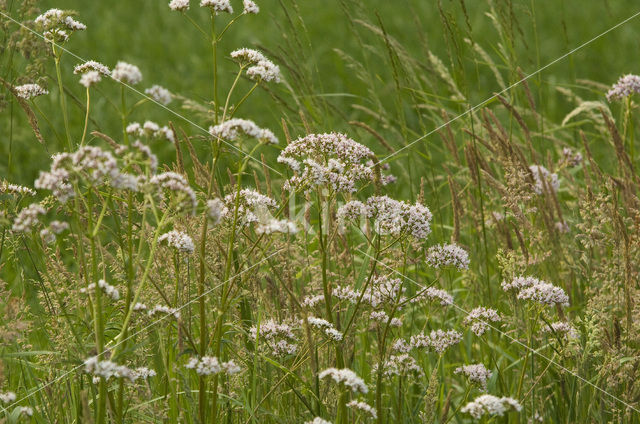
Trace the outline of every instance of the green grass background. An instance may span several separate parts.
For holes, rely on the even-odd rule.
[[[66,47],[80,57],[97,60],[111,67],[120,59],[139,65],[145,77],[140,90],[158,83],[179,94],[204,102],[211,100],[211,57],[209,44],[180,14],[169,11],[166,0],[134,0],[125,2],[66,0],[40,1],[42,10],[53,7],[77,10],[79,20],[87,24],[88,30],[73,35]],[[333,49],[338,48],[356,58],[362,58],[362,50],[340,2],[335,0],[326,1],[260,0],[261,14],[241,20],[227,35],[222,45],[222,55],[237,47],[264,47],[283,56],[292,53],[287,43],[295,44],[291,21],[302,43],[296,47],[305,53],[299,68],[309,74],[317,95],[325,97],[342,114],[325,114],[318,130],[350,130],[344,122],[349,119],[367,120],[352,104],[369,105],[367,89]],[[515,27],[514,50],[518,65],[528,74],[636,12],[631,2],[606,0],[539,0],[513,2],[512,11],[520,26]],[[470,100],[477,104],[499,89],[489,70],[471,59],[469,48],[458,40],[458,50],[448,38],[436,0],[395,2],[372,0],[365,2],[364,12],[373,23],[378,13],[390,36],[400,41],[413,57],[423,61],[427,54],[420,39],[449,66],[460,57],[466,71],[464,77]],[[571,109],[554,90],[555,85],[573,85],[576,79],[590,79],[611,84],[623,73],[637,72],[640,19],[635,19],[544,71],[541,76],[540,98],[546,116],[560,119]],[[48,162],[47,156],[23,121],[21,111],[15,108],[0,115],[0,174],[15,182],[28,184]],[[502,64],[498,45],[503,42],[487,15],[492,1],[465,2],[471,29],[467,28],[460,0],[442,0],[441,9],[456,19],[459,33],[469,35],[489,53],[497,64]],[[99,89],[105,95],[95,95],[92,116],[100,125],[100,130],[117,138],[121,129],[118,115],[108,106],[104,96],[117,103],[119,90],[114,82],[104,82]],[[273,129],[282,137],[280,123],[283,113],[266,93],[257,93],[240,114]],[[131,120],[151,119],[164,123],[171,119],[193,135],[200,132],[155,105],[148,104],[136,111]],[[393,88],[392,74],[386,61],[373,61],[368,64],[378,80],[381,98]],[[51,95],[36,101],[60,131],[62,127],[54,81],[50,80]],[[77,60],[66,54],[63,62],[65,84],[84,102],[84,91],[71,71]],[[193,0],[190,15],[204,27],[208,26],[208,14]],[[71,105],[72,127],[78,133],[84,114],[79,107]],[[224,58],[221,87],[233,76],[235,66]],[[20,73],[20,61],[16,61],[10,74],[4,57],[2,73],[15,79]],[[55,143],[51,129],[41,121],[42,130],[48,142]],[[381,47],[380,41],[371,36],[362,41]],[[276,89],[286,98],[292,97],[286,88],[281,86]],[[429,138],[415,148],[428,149]],[[176,101],[170,106],[187,115]],[[603,93],[593,93],[593,99],[603,100]],[[399,147],[404,141],[391,139],[390,143]],[[513,82],[516,77],[505,73],[505,80]],[[52,62],[48,70],[51,77],[55,75]],[[239,11],[242,2],[234,1],[234,5]],[[530,83],[535,87],[539,82],[536,77]],[[286,79],[289,70],[283,69]]]

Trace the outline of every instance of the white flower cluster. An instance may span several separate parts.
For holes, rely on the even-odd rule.
[[[275,208],[277,205],[275,201],[267,196],[261,194],[255,190],[247,189],[242,189],[239,194],[238,205],[238,215],[241,219],[241,224],[260,222],[260,218],[267,219],[268,214],[268,208]],[[225,207],[222,212],[222,217],[226,219],[233,219],[236,199],[236,191],[225,196],[224,201]]]
[[[640,76],[629,74],[621,77],[619,79],[607,93],[606,96],[608,101],[616,100],[620,100],[630,96],[635,93],[640,93]]]
[[[82,24],[71,17],[71,12],[58,9],[49,9],[49,10],[37,17],[34,22],[39,29],[43,31],[66,31],[64,30],[73,31],[86,30],[86,25]]]
[[[297,353],[297,338],[293,330],[292,326],[286,323],[279,323],[272,319],[267,320],[267,321],[260,323],[259,332],[257,326],[252,326],[249,331],[250,335],[254,341],[262,342],[264,340],[274,356],[280,357]]]
[[[319,378],[322,379],[329,377],[334,380],[337,384],[342,384],[350,389],[354,392],[359,392],[365,394],[368,392],[368,387],[360,377],[353,371],[347,368],[339,369],[333,368],[329,368],[319,373]]]
[[[501,318],[496,310],[483,307],[477,307],[470,311],[463,321],[463,324],[471,327],[471,331],[478,336],[480,336],[484,334],[490,326],[489,322],[499,322]]]
[[[17,232],[28,232],[32,230],[35,225],[39,222],[39,215],[43,215],[46,214],[46,210],[38,203],[32,203],[32,204],[20,210],[13,222],[12,231]]]
[[[213,137],[219,138],[225,141],[234,141],[239,139],[243,135],[254,138],[267,144],[278,144],[278,139],[272,131],[258,127],[253,121],[244,119],[233,118],[215,126],[210,127],[209,132]]]
[[[24,406],[18,408],[18,410],[20,415],[23,415],[28,417],[32,417],[34,413],[34,412],[33,408]]]
[[[364,212],[366,217],[374,220],[374,227],[377,232],[382,235],[390,235],[398,237],[404,235],[410,235],[419,240],[425,240],[431,232],[430,224],[432,217],[430,210],[425,206],[419,203],[412,205],[392,199],[387,196],[374,196],[369,198],[365,204],[358,201],[351,201],[339,208],[337,215],[343,224],[345,220],[353,220],[354,216],[359,212]]]
[[[10,403],[15,402],[17,398],[16,394],[13,392],[7,392],[5,393],[0,393],[0,402],[7,404]]]
[[[258,14],[260,10],[258,6],[254,1],[250,0],[243,0],[243,13],[246,14]]]
[[[576,329],[571,325],[567,322],[561,321],[557,321],[543,327],[540,331],[544,334],[553,333],[559,336],[563,336],[568,339],[578,339],[579,335]]]
[[[374,321],[378,321],[385,324],[388,322],[390,327],[402,327],[402,321],[400,318],[394,317],[389,320],[389,317],[387,313],[383,311],[372,311],[370,315],[370,319]]]
[[[94,71],[106,76],[109,76],[111,72],[108,67],[101,63],[93,60],[90,60],[77,65],[74,68],[74,74],[83,74],[87,72]]]
[[[401,303],[406,300],[402,294],[406,290],[402,285],[402,280],[398,278],[392,278],[388,276],[377,276],[372,279],[371,283],[367,288],[362,295],[362,302],[369,305],[374,308],[378,308],[386,304],[391,305],[395,303]],[[342,300],[346,300],[352,303],[356,303],[360,296],[359,292],[347,287],[342,287],[338,286],[332,291],[332,295],[337,298]]]
[[[120,185],[126,175],[120,173],[116,160],[111,153],[94,146],[83,146],[73,153],[62,152],[54,155],[50,171],[41,173],[34,183],[37,189],[51,190],[60,202],[65,202],[75,194],[70,181],[74,176],[82,178],[95,186],[100,185],[106,182],[116,189],[127,188]]]
[[[226,362],[222,362],[216,357],[204,356],[199,359],[194,357],[189,360],[185,366],[188,369],[194,369],[198,375],[203,376],[216,375],[214,374],[224,373],[231,375],[239,373],[242,369],[231,360]]]
[[[332,424],[331,422],[323,419],[319,417],[315,417],[313,420],[305,422],[305,424]]]
[[[533,189],[536,194],[540,194],[544,193],[548,191],[557,192],[559,188],[559,184],[558,175],[547,170],[544,166],[540,165],[531,165],[529,168],[533,176],[534,184]]]
[[[518,401],[509,397],[505,397],[499,398],[492,395],[486,394],[480,396],[473,401],[462,407],[461,412],[470,414],[474,419],[481,419],[486,414],[492,416],[503,416],[508,410],[512,409],[517,411],[521,411],[522,407]]]
[[[202,7],[209,7],[217,13],[225,12],[230,14],[233,13],[233,9],[231,5],[229,0],[201,0],[200,5]]]
[[[382,369],[384,377],[401,376],[411,376],[422,377],[424,374],[422,367],[418,365],[417,361],[412,357],[406,353],[401,353],[397,355],[390,355],[388,360],[382,363]],[[373,368],[373,373],[377,373],[378,367],[377,363]]]
[[[428,335],[422,334],[411,336],[409,344],[413,348],[423,348],[432,349],[439,354],[443,354],[448,348],[460,342],[462,338],[462,334],[454,330],[445,331],[438,329],[439,330],[434,330]]]
[[[426,300],[430,300],[439,299],[442,306],[445,306],[453,304],[453,296],[444,290],[432,287],[428,287],[420,292],[415,296],[411,300],[412,303],[417,303],[422,302]]]
[[[34,196],[36,195],[36,191],[28,187],[10,183],[6,181],[0,181],[0,193],[5,193],[21,195],[25,195]]]
[[[145,121],[142,125],[137,122],[133,122],[126,127],[127,134],[133,135],[139,137],[148,137],[152,139],[165,140],[175,143],[175,135],[171,128],[167,126],[162,126],[152,121]]]
[[[139,379],[145,380],[156,375],[155,371],[145,367],[133,369],[127,367],[108,360],[99,361],[97,356],[93,356],[84,361],[84,368],[86,373],[91,374],[99,379],[101,377],[107,380],[111,378],[123,378],[127,379],[131,382],[134,382]]]
[[[145,94],[149,96],[155,101],[165,106],[172,102],[173,97],[170,91],[165,88],[158,85],[153,85],[153,86],[145,90]]]
[[[95,291],[97,287],[101,289],[108,297],[115,301],[119,300],[120,296],[118,289],[111,285],[107,283],[104,279],[100,279],[97,284],[95,283],[91,283],[85,288],[80,289],[80,293],[89,293]]]
[[[490,379],[493,373],[482,364],[472,364],[470,365],[464,365],[455,369],[454,374],[462,374],[466,376],[471,383],[478,384],[482,389],[486,391],[487,383],[488,379]]]
[[[80,84],[85,87],[88,88],[100,82],[102,78],[100,73],[96,71],[90,71],[83,73],[79,81]]]
[[[310,325],[323,331],[326,336],[330,339],[336,341],[341,341],[343,338],[343,334],[334,327],[331,323],[324,319],[315,317],[308,317],[307,321]]]
[[[191,237],[187,234],[183,232],[172,230],[160,236],[158,239],[159,242],[166,241],[169,246],[175,248],[180,252],[187,253],[192,253],[195,248],[194,243]]]
[[[189,9],[190,4],[190,0],[171,0],[168,5],[171,10],[178,11],[185,11]]]
[[[516,296],[519,299],[532,300],[545,305],[552,305],[557,304],[565,306],[569,306],[569,299],[564,290],[550,283],[545,282],[532,277],[515,277],[511,283],[502,282],[502,289],[506,291],[513,289],[519,290]]]
[[[179,208],[184,208],[194,214],[197,206],[197,200],[195,192],[190,186],[184,176],[170,171],[155,175],[149,179],[149,183],[153,186],[157,187],[157,193],[161,196],[163,196],[163,190],[173,193],[175,197],[174,200]]]
[[[294,222],[287,220],[278,220],[274,218],[259,223],[256,227],[256,234],[270,234],[274,233],[295,234],[299,231],[298,230]]]
[[[255,81],[271,82],[272,81],[278,83],[281,81],[280,70],[278,66],[268,59],[259,51],[252,49],[242,48],[231,52],[231,57],[239,63],[243,67],[248,67],[246,73],[248,78]]]
[[[521,290],[517,295],[518,299],[532,300],[545,305],[552,305],[557,304],[565,306],[569,306],[569,299],[564,290],[550,283],[541,283]]]
[[[111,73],[112,78],[123,83],[131,85],[135,85],[142,81],[142,74],[140,70],[137,66],[122,61],[118,61]]]
[[[452,266],[460,270],[466,270],[469,266],[469,257],[467,252],[463,249],[455,244],[444,244],[430,247],[427,252],[426,257],[426,262],[431,266],[435,268],[439,268],[448,266]]]
[[[221,199],[209,199],[206,204],[207,216],[211,224],[215,226],[219,224],[223,216],[225,209],[225,205]]]
[[[150,147],[146,145],[139,140],[137,140],[130,146],[134,149],[134,154],[136,153],[140,154],[142,162],[149,165],[152,173],[156,172],[158,165],[158,160],[156,155],[151,151]],[[124,145],[122,149],[126,149]]]
[[[180,311],[176,308],[171,308],[165,305],[156,305],[151,309],[147,312],[148,316],[153,316],[159,314],[167,315],[168,316],[172,316],[176,319],[180,319]],[[146,309],[146,305],[142,305],[145,309]],[[137,303],[134,308],[138,306]]]
[[[52,221],[47,228],[43,228],[40,232],[40,237],[42,237],[46,243],[53,243],[56,239],[59,234],[69,229],[69,224],[65,222],[57,221]]]
[[[329,186],[340,192],[356,192],[356,182],[363,181],[371,181],[373,177],[372,170],[362,162],[374,154],[365,146],[349,138],[345,134],[335,133],[325,133],[308,135],[292,142],[282,151],[278,158],[278,162],[287,164],[296,174],[285,182],[284,188],[288,190],[301,189],[310,186]]]
[[[376,409],[368,404],[367,402],[353,400],[348,403],[347,402],[347,407],[367,413],[372,419],[377,419],[377,413]]]
[[[39,85],[34,83],[35,84],[26,84],[14,87],[15,92],[18,97],[28,100],[38,96],[45,95],[49,93],[48,91]]]
[[[142,303],[138,302],[131,307],[133,311],[139,312],[144,311],[148,309],[146,305]]]
[[[301,303],[302,306],[310,307],[311,308],[324,301],[324,295],[320,294],[316,295],[309,295],[304,298]]]

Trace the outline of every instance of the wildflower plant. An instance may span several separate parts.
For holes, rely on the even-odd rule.
[[[636,387],[619,377],[634,370],[636,273],[632,265],[640,256],[634,229],[639,217],[634,159],[625,154],[634,145],[631,120],[621,137],[605,111],[602,120],[612,134],[624,178],[606,178],[589,150],[563,146],[543,158],[534,142],[556,137],[539,110],[510,105],[520,98],[496,97],[523,132],[507,130],[490,102],[459,117],[466,125],[454,133],[448,125],[439,128],[450,162],[420,179],[411,168],[419,159],[433,165],[443,153],[436,148],[405,157],[397,154],[413,145],[405,137],[423,130],[427,120],[449,119],[445,98],[457,107],[471,105],[445,64],[429,52],[424,63],[409,56],[386,30],[357,19],[388,47],[397,98],[394,112],[371,85],[374,108],[353,108],[377,118],[380,129],[354,119],[345,130],[329,112],[308,111],[319,93],[307,93],[300,82],[304,68],[296,69],[275,50],[235,46],[228,35],[247,19],[265,20],[259,0],[165,0],[166,18],[191,25],[210,53],[207,85],[194,100],[180,93],[188,89],[151,80],[146,62],[117,60],[112,68],[94,60],[69,62],[65,42],[88,29],[74,12],[52,9],[34,18],[33,27],[42,33],[54,62],[57,88],[34,83],[8,84],[11,94],[35,108],[49,97],[58,101],[64,129],[61,146],[47,143],[48,161],[28,187],[0,179],[0,259],[6,251],[34,276],[6,288],[0,280],[0,294],[10,299],[0,308],[15,329],[0,327],[7,360],[29,365],[27,373],[0,373],[0,419],[124,424],[138,422],[299,422],[344,424],[354,422],[442,422],[525,418],[538,413],[540,401],[560,402],[551,386],[567,389],[583,383],[573,373],[597,358],[610,387]],[[638,81],[627,75],[606,94],[608,101],[627,100],[629,114]],[[589,317],[577,317],[576,306],[594,292],[601,303],[588,303],[593,314],[611,317],[612,332]],[[581,286],[573,273],[588,271],[609,282],[593,289]],[[444,81],[448,94],[432,96],[424,70]],[[258,95],[269,99],[272,114],[252,114],[249,106]],[[597,238],[604,237],[623,260],[607,262]],[[558,421],[587,420],[591,412],[565,414],[555,407]],[[582,256],[578,260],[562,248],[573,236]],[[152,107],[174,113],[173,121],[149,116]],[[22,330],[32,325],[47,341],[38,344]],[[590,403],[594,394],[583,390],[571,401]],[[575,186],[578,172],[588,172],[589,186]],[[350,60],[359,78],[370,71]],[[65,88],[62,76],[73,73],[74,86]],[[116,131],[101,130],[97,123],[115,123]],[[572,215],[566,204],[583,203]],[[616,315],[624,309],[624,330]],[[607,195],[593,193],[599,183]],[[505,14],[493,13],[497,23]]]

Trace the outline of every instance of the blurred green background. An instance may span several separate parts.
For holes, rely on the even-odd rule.
[[[236,66],[226,58],[229,51],[244,46],[266,49],[280,64],[287,83],[298,73],[311,85],[305,93],[286,83],[270,88],[289,108],[279,105],[269,93],[259,89],[239,114],[273,130],[282,138],[281,118],[294,119],[301,108],[314,118],[314,129],[320,131],[351,131],[346,122],[353,119],[365,121],[376,130],[376,121],[353,105],[371,106],[371,91],[335,49],[360,60],[367,45],[381,45],[380,40],[353,20],[360,19],[376,25],[382,23],[390,39],[396,39],[416,61],[426,61],[426,46],[454,71],[472,104],[482,101],[499,89],[489,68],[482,65],[462,38],[466,35],[484,48],[498,66],[516,61],[526,75],[637,12],[630,2],[606,0],[520,0],[508,1],[418,0],[357,2],[332,0],[324,1],[262,0],[260,15],[243,17],[225,36],[221,45],[221,86],[226,87],[235,74]],[[120,59],[140,66],[145,79],[137,88],[141,90],[159,84],[178,94],[205,104],[211,99],[212,88],[210,43],[179,13],[170,11],[165,0],[136,0],[116,2],[97,0],[47,0],[36,2],[42,11],[52,7],[75,10],[88,29],[73,35],[65,47],[84,59],[95,59],[111,67]],[[530,81],[549,117],[559,120],[571,110],[554,88],[559,85],[573,86],[577,80],[588,79],[611,85],[621,74],[637,72],[640,19],[635,19],[544,71],[541,76]],[[47,153],[34,137],[19,107],[10,99],[0,116],[0,175],[16,183],[31,184],[39,169],[48,165]],[[100,94],[93,95],[92,114],[98,129],[119,140],[121,132],[120,118],[109,102],[119,103],[119,87],[111,80],[99,85]],[[63,80],[81,103],[69,105],[74,136],[80,137],[84,115],[84,91],[71,69],[80,61],[66,54],[63,59]],[[50,58],[47,67],[50,95],[35,100],[61,135],[63,130],[58,101],[53,62]],[[385,60],[368,60],[368,70],[375,76],[378,96],[392,103],[393,71]],[[199,130],[152,104],[146,104],[131,115],[131,120],[154,120],[163,125],[171,120],[190,134],[201,134]],[[4,48],[0,71],[5,79],[20,84],[25,61]],[[193,0],[188,15],[206,29],[209,24],[208,13]],[[508,15],[511,27],[499,34],[488,14],[492,10]],[[40,128],[49,145],[49,153],[60,149],[50,126],[41,119]],[[181,109],[180,102],[175,101],[169,106],[207,128],[206,120]],[[324,99],[326,111],[313,110],[309,95]],[[8,10],[19,19],[19,1],[6,0]],[[156,145],[156,149],[169,161],[172,150],[170,146]],[[501,47],[509,44],[513,58],[504,58]],[[604,93],[595,91],[585,97],[603,101]],[[503,76],[508,83],[518,79],[505,68]],[[14,31],[16,26],[2,18],[5,30]],[[407,141],[390,139],[391,145],[400,146]],[[242,7],[241,1],[231,2],[238,12]],[[248,81],[242,81],[241,92],[251,86]],[[139,97],[134,93],[128,93],[131,104]],[[503,33],[512,33],[513,39],[506,40]]]

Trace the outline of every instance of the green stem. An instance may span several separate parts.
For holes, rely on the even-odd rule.
[[[62,54],[62,49],[59,53],[57,52],[54,44],[52,44],[53,51],[56,70],[56,74],[59,91],[60,99],[60,103],[62,112],[68,148],[70,152],[73,150],[72,139],[70,132],[68,114],[66,102],[66,97],[64,91],[62,80],[60,63]]]
[[[86,92],[87,96],[87,100],[86,111],[85,120],[82,138],[81,141],[80,146],[83,146],[85,141],[88,127],[89,116],[90,110],[90,91],[89,87],[87,87]]]

